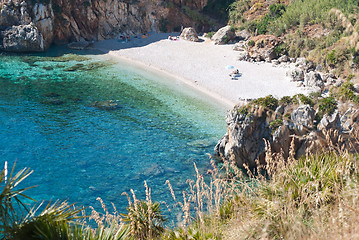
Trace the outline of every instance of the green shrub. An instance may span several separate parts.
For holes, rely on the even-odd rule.
[[[270,95],[263,98],[259,98],[253,101],[253,103],[263,106],[269,109],[274,110],[278,107],[278,100],[271,95]]]
[[[338,90],[338,96],[340,99],[347,100],[354,100],[355,96],[356,96],[354,92],[355,91],[354,84],[348,81],[347,81],[340,86]]]
[[[298,94],[293,97],[294,98],[295,98],[301,102],[302,104],[309,105],[312,107],[314,106],[314,102],[312,101],[313,100],[303,94]]]
[[[288,96],[284,96],[279,100],[279,104],[282,105],[288,105],[292,103],[292,97]]]
[[[273,49],[273,50],[276,56],[280,56],[287,55],[288,53],[288,48],[287,44],[283,43],[278,45]]]
[[[248,114],[249,110],[247,105],[243,106],[237,109],[237,112],[240,114],[245,115],[243,114]]]
[[[209,32],[208,34],[207,32],[207,37],[210,38],[212,38],[215,33],[216,32]]]
[[[318,114],[319,119],[320,119],[325,115],[323,114],[332,115],[337,108],[337,102],[335,98],[333,97],[328,97],[321,99],[319,102],[318,108],[319,110],[317,116]]]
[[[255,46],[255,42],[253,40],[249,40],[247,43],[249,47],[251,47]]]
[[[326,56],[326,60],[327,64],[332,65],[336,65],[338,62],[338,60],[336,55],[336,51],[334,50],[333,50]]]
[[[275,119],[274,121],[270,122],[269,126],[272,130],[272,132],[275,132],[279,127],[283,125],[283,120],[281,119]]]

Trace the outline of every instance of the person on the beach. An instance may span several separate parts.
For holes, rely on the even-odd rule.
[[[232,75],[238,75],[239,74],[239,70],[237,69],[235,70],[231,73],[229,74],[230,78]]]

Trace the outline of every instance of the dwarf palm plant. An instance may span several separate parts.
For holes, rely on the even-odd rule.
[[[31,187],[16,189],[17,185],[18,185],[32,173],[28,168],[24,168],[14,175],[15,163],[8,177],[6,165],[8,164],[5,161],[5,168],[1,171],[0,176],[0,232],[0,236],[6,237],[12,227],[23,218],[27,211],[26,207],[21,200],[21,197],[33,200],[29,197],[23,194],[23,192],[33,187]]]

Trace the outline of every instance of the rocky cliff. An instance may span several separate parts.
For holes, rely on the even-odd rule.
[[[207,18],[203,17],[200,12],[207,5],[207,0],[195,0],[191,1],[173,0],[76,0],[10,0],[0,4],[1,9],[0,16],[0,50],[17,52],[32,51],[43,51],[49,47],[52,43],[61,44],[76,41],[85,40],[89,41],[106,39],[116,37],[121,34],[128,35],[141,34],[145,32],[158,31],[167,31],[180,30],[182,26],[191,26],[198,29],[208,25]]]
[[[358,129],[359,110],[352,106],[346,107],[344,112],[341,113],[338,109],[334,110],[338,104],[334,98],[326,98],[320,99],[318,104],[314,104],[311,100],[303,95],[297,95],[292,98],[286,97],[279,102],[275,99],[271,97],[262,98],[254,101],[248,105],[240,107],[236,106],[232,111],[228,112],[226,117],[227,127],[227,132],[223,138],[219,141],[215,148],[216,154],[221,157],[233,161],[240,167],[247,166],[254,169],[259,164],[265,164],[266,144],[270,147],[272,154],[280,154],[285,158],[289,157],[290,151],[297,158],[306,154],[326,151],[332,149],[340,149],[345,148],[355,152],[359,150],[359,145],[352,139],[355,139]]]

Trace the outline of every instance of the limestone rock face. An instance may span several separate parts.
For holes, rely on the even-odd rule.
[[[218,45],[225,44],[234,39],[235,35],[236,34],[232,31],[231,26],[226,26],[221,28],[212,36],[211,40],[215,42],[214,43]]]
[[[265,143],[263,139],[269,140],[271,136],[271,130],[266,121],[266,113],[263,109],[263,107],[255,107],[254,114],[243,114],[235,110],[228,113],[226,117],[227,127],[227,133],[224,138],[221,139],[215,148],[215,150],[218,154],[229,158],[231,157],[235,159],[238,166],[242,166],[245,164],[250,167],[254,167],[256,165],[255,160],[259,159],[263,162],[264,159]]]
[[[198,35],[194,28],[188,27],[190,28],[187,28],[183,29],[183,30],[180,36],[182,38],[185,40],[196,42],[200,41],[199,40]]]
[[[50,46],[53,41],[54,37],[54,15],[51,4],[47,5],[46,6],[40,3],[36,3],[33,9],[34,18],[34,22],[37,28],[42,35],[44,39],[45,45],[46,47]]]
[[[359,144],[351,138],[351,133],[354,129],[358,129],[359,109],[350,109],[341,116],[339,112],[335,112],[332,116],[325,115],[316,128],[314,122],[315,110],[308,105],[300,105],[295,108],[279,106],[276,111],[255,105],[250,105],[251,109],[245,111],[238,106],[228,113],[226,117],[227,127],[227,132],[218,143],[215,148],[216,155],[235,162],[239,168],[245,165],[251,168],[256,167],[258,163],[265,164],[265,141],[268,143],[273,154],[282,154],[285,158],[289,156],[292,142],[295,157],[299,157],[309,152],[313,153],[325,151],[331,147],[331,143],[338,144],[338,147],[349,147],[354,152],[359,151]],[[279,122],[280,117],[288,114],[288,108],[292,113],[290,119],[284,118]],[[275,123],[281,122],[280,126],[274,127]]]
[[[295,126],[301,130],[303,129],[303,127],[311,129],[313,126],[315,114],[315,110],[311,107],[308,105],[302,105],[297,108],[298,109],[293,110],[292,114],[291,115],[291,120]]]
[[[193,26],[199,28],[206,25],[198,20],[192,19],[183,12],[183,8],[189,11],[201,11],[207,4],[207,0],[182,1],[178,0],[161,1],[145,0],[132,1],[128,0],[59,0],[45,1],[23,0],[0,1],[0,32],[4,31],[8,28],[23,25],[33,24],[42,36],[45,50],[53,43],[58,44],[65,44],[71,42],[75,42],[100,40],[118,37],[120,35],[138,35],[147,32],[172,31],[181,28],[181,25]],[[1,35],[8,35],[5,32]],[[32,48],[25,51],[32,51]]]
[[[252,59],[256,61],[266,61],[268,62],[278,57],[275,51],[275,47],[276,47],[282,43],[282,41],[278,38],[272,35],[257,35],[259,36],[251,37],[249,41],[253,42],[249,49],[249,53]]]
[[[309,87],[313,87],[318,88],[319,92],[324,86],[324,83],[322,78],[320,74],[317,72],[311,71],[305,75],[304,81],[305,85]]]
[[[292,69],[291,69],[286,72],[286,76],[290,78],[291,81],[297,82],[304,81],[304,71],[302,69],[298,68],[294,68]]]
[[[4,51],[19,52],[39,52],[44,51],[45,47],[44,39],[42,35],[36,27],[30,24],[29,25],[25,25],[13,26],[1,32],[0,37],[0,49]]]

